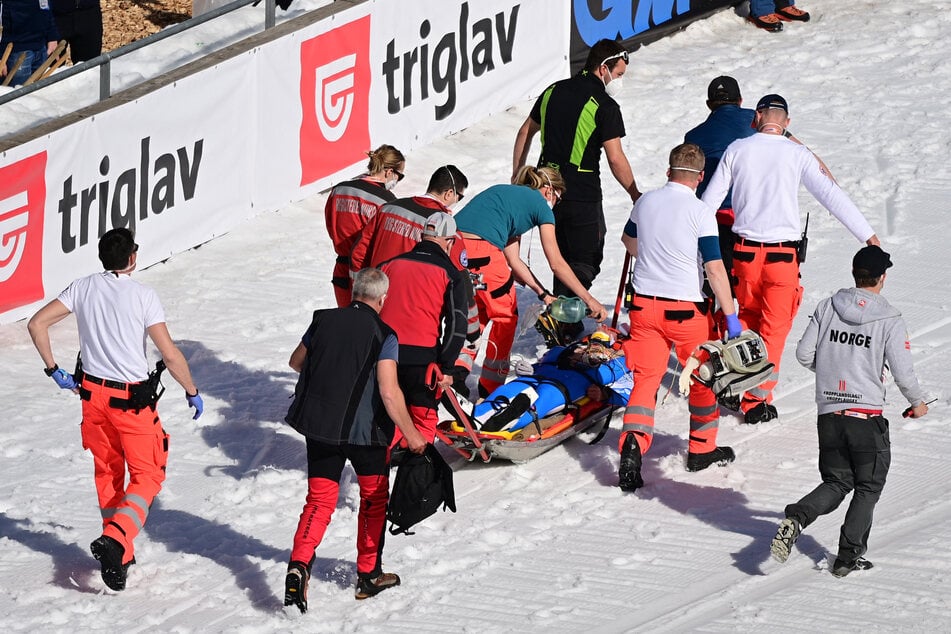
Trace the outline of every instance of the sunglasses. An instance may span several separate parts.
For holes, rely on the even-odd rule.
[[[391,170],[397,177],[397,182],[399,182],[403,180],[405,176],[405,174],[394,168],[391,168]]]
[[[602,61],[601,65],[605,65],[608,62],[617,59],[622,59],[625,63],[629,63],[629,54],[626,50],[621,52],[613,55],[606,58]]]
[[[137,253],[139,246],[138,244],[134,244],[132,251],[132,253]]]

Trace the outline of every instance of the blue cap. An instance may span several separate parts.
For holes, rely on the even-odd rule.
[[[781,96],[777,94],[769,94],[762,97],[757,104],[756,109],[757,111],[767,109],[780,109],[788,114],[788,106],[786,100]]]

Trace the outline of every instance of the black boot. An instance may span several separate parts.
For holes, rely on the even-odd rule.
[[[619,470],[619,487],[624,491],[629,492],[633,492],[645,485],[641,476],[642,456],[634,433],[629,433],[625,439],[621,452]]]
[[[110,537],[103,535],[92,542],[90,548],[94,558],[100,562],[101,568],[101,576],[105,584],[112,590],[120,591],[125,590],[128,570],[135,562],[134,558],[127,563],[123,565],[124,548],[118,541]]]
[[[307,599],[308,582],[310,575],[309,567],[304,563],[297,561],[291,561],[288,566],[288,570],[285,580],[285,587],[284,606],[297,606],[301,613],[306,613],[308,608]]]
[[[686,467],[688,471],[695,472],[705,469],[713,464],[717,464],[721,466],[725,465],[735,460],[735,454],[731,447],[725,446],[715,448],[712,452],[698,454],[692,453],[688,453],[687,463]]]
[[[858,571],[873,569],[873,563],[862,557],[860,557],[852,561],[848,561],[837,558],[833,564],[831,571],[833,575],[840,578],[848,575],[853,571]]]
[[[778,415],[776,408],[770,404],[764,402],[760,402],[744,414],[744,424],[756,424],[776,419]]]

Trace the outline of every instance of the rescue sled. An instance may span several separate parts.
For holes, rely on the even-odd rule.
[[[532,366],[533,374],[516,377],[498,388],[477,405],[465,403],[451,390],[445,391],[443,402],[451,417],[437,425],[437,435],[441,440],[468,460],[479,458],[484,462],[497,458],[519,463],[533,459],[580,433],[591,432],[596,436],[591,444],[601,439],[615,410],[626,404],[632,383],[619,344],[612,345],[608,334],[597,331],[584,341],[567,346],[554,347]]]

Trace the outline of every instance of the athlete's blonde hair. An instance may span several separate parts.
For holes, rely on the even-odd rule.
[[[371,175],[376,175],[381,173],[387,169],[396,169],[405,164],[405,159],[402,153],[393,146],[384,144],[374,150],[367,152],[369,159],[367,166],[367,172]]]
[[[526,164],[516,173],[515,184],[521,185],[525,185],[537,190],[545,186],[551,186],[559,196],[565,191],[565,182],[559,171],[550,167],[534,167]]]

